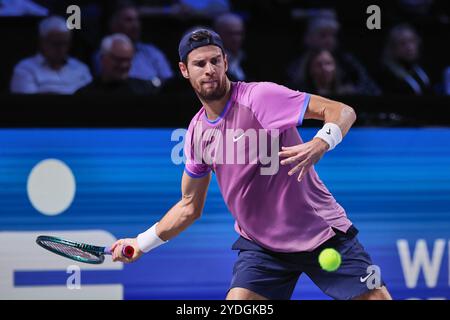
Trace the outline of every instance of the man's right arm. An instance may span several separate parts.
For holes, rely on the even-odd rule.
[[[33,75],[28,68],[21,65],[15,67],[12,78],[10,84],[10,89],[11,93],[28,94],[33,94],[38,93],[38,87],[34,79]]]
[[[115,242],[112,247],[114,251],[113,256],[113,261],[132,262],[138,259],[143,253],[144,248],[140,248],[138,242],[151,244],[155,240],[150,237],[157,237],[156,241],[163,241],[167,241],[175,237],[192,224],[197,219],[201,216],[204,206],[207,192],[211,177],[211,173],[201,178],[193,178],[184,172],[182,178],[181,188],[182,190],[182,197],[163,217],[156,225],[139,236],[141,241],[138,241],[138,238],[132,239],[121,239]],[[126,258],[121,255],[123,244],[132,245],[135,249],[135,255],[130,259]],[[149,237],[147,240],[145,237]]]
[[[166,241],[172,239],[192,224],[197,219],[200,217],[204,207],[207,191],[211,177],[211,173],[201,178],[193,178],[184,172],[183,174],[181,188],[182,186],[182,197],[180,201],[172,207],[160,221],[156,227],[156,233],[162,240]]]

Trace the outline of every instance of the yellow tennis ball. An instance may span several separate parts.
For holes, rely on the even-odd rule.
[[[338,251],[332,248],[325,248],[319,255],[319,263],[322,269],[329,272],[335,271],[340,267],[341,261],[341,256]]]

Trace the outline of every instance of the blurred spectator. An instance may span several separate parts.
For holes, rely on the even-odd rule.
[[[450,21],[449,20],[449,8],[447,0],[396,0],[394,3],[397,10],[393,10],[398,18],[402,21],[414,21],[415,25],[435,24],[436,28],[440,24],[448,25]]]
[[[444,92],[446,95],[450,95],[450,66],[446,68],[444,72]]]
[[[38,4],[37,4],[30,0],[0,0],[0,16],[48,16],[48,9]]]
[[[245,30],[244,23],[241,17],[232,13],[227,13],[217,17],[214,22],[214,29],[222,38],[225,50],[228,60],[228,69],[227,74],[232,81],[242,81],[246,80],[246,73],[242,65],[243,61],[246,59],[246,55],[242,48],[245,35]]]
[[[179,0],[178,3],[179,7],[181,7],[183,11],[195,16],[201,16],[211,18],[229,11],[230,7],[228,0]]]
[[[350,83],[344,83],[340,75],[340,71],[331,52],[325,49],[313,49],[305,54],[305,58],[298,71],[298,77],[304,81],[301,85],[302,90],[307,92],[324,96],[339,95],[351,94],[355,93],[355,87]]]
[[[66,21],[62,18],[58,16],[52,16],[41,21],[39,25],[39,40],[40,48],[39,53],[32,57],[27,58],[21,61],[15,66],[10,86],[11,92],[31,94],[36,93],[47,93],[70,94],[74,93],[77,89],[89,83],[92,79],[91,75],[87,66],[78,60],[68,56],[71,40],[71,33],[66,27]]]
[[[130,77],[139,79],[152,81],[154,86],[159,87],[166,81],[173,77],[173,72],[168,61],[163,52],[153,45],[140,42],[141,30],[141,23],[138,11],[135,5],[130,2],[122,2],[117,8],[113,14],[110,21],[110,30],[114,33],[122,33],[128,36],[134,44],[134,55],[132,61],[130,72]],[[95,68],[97,73],[99,73],[99,54],[95,54]]]
[[[106,37],[102,40],[100,54],[101,72],[100,76],[94,79],[94,81],[77,91],[77,94],[136,94],[140,95],[145,94],[152,94],[157,91],[150,81],[133,78],[128,77],[134,53],[134,49],[133,44],[127,36],[123,34],[114,34]]]
[[[313,18],[309,21],[304,38],[304,44],[307,50],[312,50],[325,49],[332,53],[335,58],[335,62],[341,72],[342,80],[346,83],[352,83],[355,88],[355,94],[375,95],[379,95],[381,92],[379,88],[369,76],[365,68],[352,54],[344,51],[340,48],[337,36],[339,29],[339,24],[334,15],[326,15]],[[289,80],[289,84],[293,87],[300,89],[306,80],[298,76],[298,70],[304,63],[305,56],[303,55],[291,64],[288,72]]]
[[[146,16],[157,15],[164,15],[173,16],[181,19],[204,18],[210,19],[227,12],[230,10],[230,5],[228,0],[174,0],[172,1],[160,1],[155,5],[153,0],[149,5],[145,4],[139,7],[140,13]]]
[[[425,71],[419,64],[420,50],[419,52],[420,38],[412,27],[406,24],[402,24],[394,27],[389,33],[382,60],[382,71],[380,80],[383,86],[383,91],[387,93],[400,94],[410,94],[421,95],[431,93],[432,89],[429,77]]]
[[[416,15],[420,15],[422,16],[430,13],[431,7],[433,3],[433,0],[397,0],[397,3],[398,1],[400,7],[406,12],[410,14]]]

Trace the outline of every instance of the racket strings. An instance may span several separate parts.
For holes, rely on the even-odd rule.
[[[88,252],[82,250],[78,248],[59,243],[56,243],[51,241],[47,241],[43,240],[45,241],[41,241],[42,244],[52,250],[57,251],[64,254],[68,256],[84,258],[84,259],[95,260],[99,260],[99,257],[95,255]]]

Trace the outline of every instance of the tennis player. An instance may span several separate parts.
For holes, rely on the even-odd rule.
[[[358,231],[347,217],[344,209],[339,205],[318,176],[313,165],[340,143],[356,119],[355,111],[347,105],[318,96],[291,90],[283,86],[268,82],[231,82],[226,75],[228,65],[221,38],[211,29],[197,29],[184,35],[179,43],[180,69],[183,76],[188,79],[203,106],[191,121],[185,141],[185,153],[187,160],[181,183],[182,197],[157,223],[133,239],[122,239],[114,243],[113,261],[133,262],[143,254],[165,243],[179,234],[201,216],[212,171],[216,174],[220,189],[228,208],[235,219],[235,229],[240,236],[232,248],[239,251],[228,293],[226,299],[290,299],[299,277],[304,272],[326,294],[335,299],[392,299],[381,278],[377,287],[369,285],[377,275],[370,272],[371,258],[356,237]],[[265,146],[276,155],[276,164],[261,160],[236,163],[231,156],[217,155],[218,145],[229,147],[249,140],[252,132],[267,132],[270,137],[266,140],[257,135],[258,152]],[[342,265],[334,272],[323,271],[318,262],[318,255],[325,248],[334,248],[341,254]],[[324,120],[324,124],[311,141],[303,142],[297,129],[304,119]],[[122,246],[126,243],[135,247],[135,255],[130,259],[122,256]],[[247,145],[242,150],[251,153],[255,146]],[[221,138],[230,136],[228,132],[237,132],[225,142]],[[225,148],[227,155],[232,151]]]

